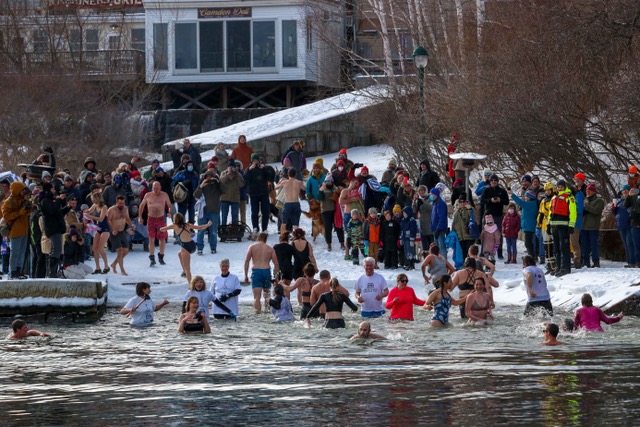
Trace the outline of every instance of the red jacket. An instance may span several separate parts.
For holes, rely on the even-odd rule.
[[[521,219],[518,213],[508,214],[504,216],[502,223],[502,232],[505,238],[517,238],[519,232],[521,228]]]
[[[413,313],[413,304],[423,306],[425,302],[417,297],[412,287],[407,286],[402,290],[396,287],[391,289],[387,297],[386,308],[391,310],[390,319],[414,320]],[[394,301],[396,297],[399,301]]]

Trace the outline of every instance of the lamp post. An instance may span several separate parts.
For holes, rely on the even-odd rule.
[[[426,158],[426,133],[424,130],[424,125],[426,122],[424,102],[424,73],[428,63],[428,51],[422,46],[417,46],[414,50],[412,54],[415,66],[417,67],[419,80],[420,107],[423,124],[423,129],[421,141],[422,145],[421,150],[422,154],[422,158]]]

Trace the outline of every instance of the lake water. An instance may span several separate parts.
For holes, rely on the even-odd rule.
[[[138,424],[161,425],[350,425],[516,425],[633,425],[640,414],[640,358],[639,319],[627,317],[601,334],[560,335],[569,345],[552,348],[536,345],[542,338],[542,319],[522,319],[522,307],[499,307],[495,312],[496,322],[488,327],[467,327],[453,310],[451,326],[437,331],[428,326],[429,313],[416,309],[416,322],[392,324],[381,318],[373,322],[374,331],[388,336],[388,341],[358,343],[347,340],[356,331],[360,315],[347,314],[347,330],[324,330],[318,320],[309,330],[300,322],[284,325],[271,323],[270,315],[253,316],[251,307],[243,305],[239,323],[214,321],[212,335],[178,335],[177,331],[178,306],[174,303],[156,314],[156,325],[146,329],[132,329],[113,307],[98,324],[75,324],[60,318],[43,325],[33,318],[29,326],[55,334],[52,338],[29,338],[26,342],[1,341],[0,348],[0,425],[115,425]],[[6,333],[11,320],[0,319]],[[558,322],[569,313],[559,314],[554,320]]]

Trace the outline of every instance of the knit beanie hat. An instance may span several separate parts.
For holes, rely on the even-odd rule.
[[[394,215],[401,214],[402,212],[402,207],[398,204],[396,204],[393,208],[393,213]]]

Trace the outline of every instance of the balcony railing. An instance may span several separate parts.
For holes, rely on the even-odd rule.
[[[31,52],[19,54],[15,54],[4,52],[0,54],[0,74],[27,74],[34,75],[57,74],[76,74],[89,79],[93,78],[100,79],[108,78],[123,79],[132,79],[144,74],[145,62],[145,52],[137,50],[102,50],[98,51],[64,52]]]

